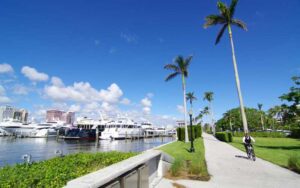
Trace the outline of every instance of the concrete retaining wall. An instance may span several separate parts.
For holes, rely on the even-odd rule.
[[[173,158],[162,152],[157,150],[147,150],[141,154],[120,162],[112,165],[100,170],[86,175],[73,180],[69,181],[65,187],[68,188],[96,188],[100,187],[121,188],[145,188],[152,187],[158,179],[164,176],[170,167],[172,162],[173,162]]]

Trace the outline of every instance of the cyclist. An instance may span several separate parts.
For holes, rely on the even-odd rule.
[[[251,145],[252,147],[251,141],[255,142],[254,138],[252,137],[247,133],[246,132],[244,138],[243,136],[243,141],[245,149],[246,149],[246,153],[248,154],[248,146]]]

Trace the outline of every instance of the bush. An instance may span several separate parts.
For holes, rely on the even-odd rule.
[[[280,132],[250,132],[250,135],[253,137],[266,137],[279,138],[283,138],[287,136],[284,133]],[[233,136],[238,137],[242,137],[244,136],[244,132],[235,132],[234,131]]]
[[[290,137],[295,138],[300,138],[300,128],[293,128],[292,130],[291,128],[291,133]]]
[[[179,176],[181,172],[183,167],[183,163],[184,159],[180,158],[175,158],[175,160],[170,169],[170,172],[172,176],[177,177]]]
[[[215,135],[218,140],[226,142],[232,142],[232,134],[229,132],[216,132],[216,134]]]
[[[194,141],[197,138],[201,137],[202,133],[202,129],[200,125],[196,125],[192,126],[193,136],[192,134]],[[177,136],[179,141],[185,141],[185,129],[186,128],[180,127],[178,128],[177,129]],[[192,139],[190,132],[191,134],[191,128],[192,127],[188,126],[188,130],[189,140],[191,140],[191,137]]]
[[[7,166],[0,169],[0,187],[63,187],[68,181],[110,165],[136,155],[136,153],[107,152],[106,152],[101,153],[83,153],[71,154],[64,157],[58,157],[48,160],[39,162],[35,162],[29,165],[25,164],[18,164],[14,166]]]
[[[300,173],[300,155],[294,155],[290,157],[288,161],[288,168],[296,172]]]

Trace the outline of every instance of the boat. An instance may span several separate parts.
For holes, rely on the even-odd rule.
[[[100,120],[96,120],[89,118],[86,117],[82,118],[78,118],[77,122],[76,123],[76,128],[74,129],[68,130],[67,129],[66,134],[64,137],[65,140],[88,140],[93,141],[91,140],[96,140],[96,133],[98,130],[98,136],[100,136],[106,125],[107,121],[102,118],[102,116]]]
[[[118,139],[137,138],[142,137],[144,136],[144,132],[141,126],[137,123],[130,119],[121,117],[122,118],[117,118],[116,120],[108,122],[104,130],[101,134],[100,139],[106,140],[109,139]]]

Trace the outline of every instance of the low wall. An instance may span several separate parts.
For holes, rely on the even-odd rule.
[[[166,154],[160,151],[156,150],[147,150],[139,155],[132,157],[128,159],[112,165],[100,170],[86,175],[73,180],[69,181],[65,187],[68,188],[97,188],[101,187],[118,188],[145,188],[152,187],[158,179],[164,176],[164,175],[168,170],[173,162],[173,158]]]

